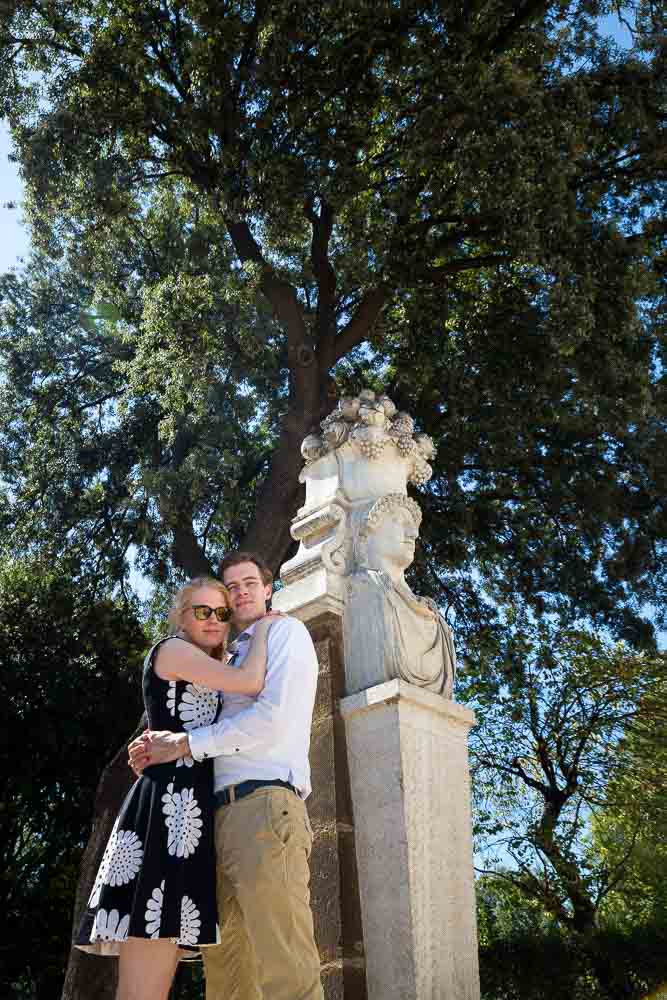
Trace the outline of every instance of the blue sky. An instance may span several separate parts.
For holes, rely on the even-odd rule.
[[[29,239],[26,229],[20,224],[20,203],[22,196],[22,186],[18,173],[17,165],[7,160],[12,148],[6,122],[0,121],[0,274],[18,263],[18,258],[26,255],[29,248]],[[8,209],[5,204],[12,201],[19,202],[19,208]]]

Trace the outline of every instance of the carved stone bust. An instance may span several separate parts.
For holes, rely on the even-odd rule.
[[[353,516],[353,571],[348,578],[344,622],[346,673],[346,687],[349,694],[397,678],[450,698],[455,674],[456,660],[451,631],[432,601],[416,596],[405,581],[405,571],[413,561],[422,514],[416,502],[403,494],[388,494],[376,501],[366,513]]]

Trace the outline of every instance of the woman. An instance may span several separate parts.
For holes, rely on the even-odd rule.
[[[215,944],[219,936],[216,919],[212,760],[196,763],[189,756],[176,762],[146,768],[126,797],[110,836],[75,943],[79,948],[100,955],[119,955],[118,1000],[166,1000],[179,958],[195,957],[198,948]],[[263,687],[266,670],[267,633],[274,619],[270,615],[257,623],[249,652],[240,669],[227,664],[226,646],[231,612],[227,589],[217,580],[197,577],[176,593],[170,615],[173,634],[157,642],[144,661],[143,686],[145,708],[150,728],[185,732],[216,721],[221,703],[219,692],[257,695]]]

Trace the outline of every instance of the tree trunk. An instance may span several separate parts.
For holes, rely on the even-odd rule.
[[[127,744],[146,727],[143,716],[139,724],[128,740],[105,768],[101,776],[95,796],[93,826],[82,860],[74,907],[73,933],[76,933],[81,916],[86,906],[99,865],[118,811],[128,791],[135,779],[127,763],[128,756]],[[93,956],[72,947],[62,994],[62,1000],[114,1000],[117,981],[117,960],[113,958]]]
[[[297,418],[285,427],[272,457],[270,470],[258,493],[255,517],[243,540],[242,547],[260,553],[276,575],[293,543],[290,532],[291,521],[304,495],[303,487],[298,483],[298,476],[303,462],[300,451],[301,442],[310,429],[302,418]]]

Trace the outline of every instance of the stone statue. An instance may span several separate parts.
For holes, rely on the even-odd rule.
[[[306,501],[294,520],[291,535],[301,543],[298,554],[281,568],[282,581],[303,601],[343,615],[347,695],[395,678],[451,698],[456,663],[451,633],[433,601],[415,596],[403,576],[413,560],[421,519],[420,506],[407,496],[407,484],[424,485],[433,473],[428,461],[436,452],[430,436],[415,432],[414,421],[387,397],[365,389],[356,396],[343,398],[321,424],[321,433],[308,435],[301,448],[306,463],[299,478],[306,484]]]
[[[382,496],[363,514],[354,516],[353,571],[348,577],[344,619],[346,690],[350,694],[396,677],[451,699],[456,660],[451,631],[432,600],[416,597],[405,580],[404,573],[413,561],[422,513],[416,502],[403,494],[393,493]]]

